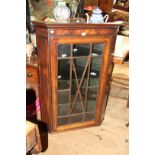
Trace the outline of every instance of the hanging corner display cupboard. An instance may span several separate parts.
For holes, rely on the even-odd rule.
[[[37,42],[38,54],[39,80],[39,94],[41,105],[41,120],[47,124],[49,132],[53,132],[98,125],[100,124],[104,117],[109,86],[109,82],[112,70],[112,52],[113,52],[119,25],[115,24],[98,24],[76,23],[59,24],[57,23],[49,23],[34,21]]]

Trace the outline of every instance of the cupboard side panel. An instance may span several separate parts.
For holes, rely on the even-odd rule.
[[[110,54],[110,38],[108,37],[105,42],[105,46],[103,58],[101,70],[100,75],[99,87],[98,94],[97,102],[96,113],[96,121],[99,125],[100,124],[101,114],[101,109],[104,109],[105,112],[105,106],[106,108],[105,104],[104,100],[105,100],[107,93],[107,77],[108,65]]]
[[[41,110],[41,119],[47,126],[49,131],[51,132],[52,128],[51,117],[51,113],[50,96],[51,96],[50,93],[51,92],[49,70],[49,56],[48,43],[48,39],[46,37],[42,36],[37,36],[37,40],[38,56],[39,75],[39,94]]]
[[[50,64],[51,80],[51,89],[52,87],[51,96],[51,104],[52,102],[51,107],[52,111],[51,115],[52,123],[52,130],[55,131],[57,126],[57,81],[58,73],[57,64],[58,66],[57,61],[57,50],[56,52],[57,46],[57,40],[56,40],[52,38],[51,37],[50,44],[49,48],[51,49],[50,54],[50,59],[51,63]]]
[[[116,39],[116,35],[112,36],[110,36],[110,50],[108,62],[107,71],[106,86],[106,93],[103,104],[101,113],[101,117],[100,121],[104,120],[105,113],[107,105],[108,100],[109,98],[110,86],[110,82],[111,78],[114,65],[113,62],[113,58],[112,53],[114,52]]]

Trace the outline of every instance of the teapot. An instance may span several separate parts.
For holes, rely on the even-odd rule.
[[[98,9],[100,8],[98,7],[92,11],[92,14],[89,20],[89,16],[87,12],[85,15],[87,16],[87,23],[106,23],[109,18],[109,16],[107,13],[104,17],[102,14],[102,10]]]

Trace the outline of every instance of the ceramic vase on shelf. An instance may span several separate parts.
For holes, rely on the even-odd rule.
[[[78,12],[77,12],[79,4],[79,0],[71,0],[71,1],[69,5],[71,12],[71,18],[75,18],[76,17]]]
[[[70,17],[71,13],[69,8],[67,7],[66,2],[62,1],[61,1],[57,3],[59,4],[54,8],[54,16],[57,22],[63,22],[64,23],[68,22],[68,20]]]

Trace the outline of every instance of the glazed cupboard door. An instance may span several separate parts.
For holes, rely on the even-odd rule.
[[[103,102],[106,91],[106,73],[108,68],[107,63],[109,55],[109,38],[100,37],[96,38],[92,37],[88,37],[84,39],[82,38],[63,38],[53,39],[51,45],[51,68],[52,100],[52,111],[53,131],[59,131],[67,129],[84,127],[99,124],[101,115],[101,109],[103,105]]]

